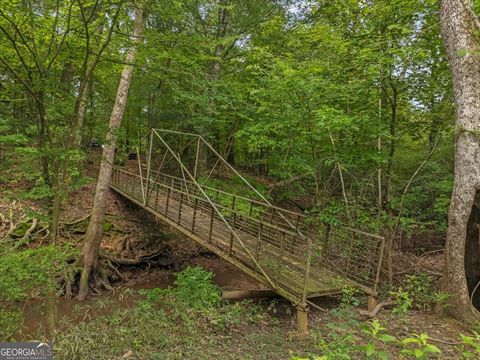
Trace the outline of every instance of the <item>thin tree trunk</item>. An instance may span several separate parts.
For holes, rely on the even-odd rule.
[[[475,17],[469,10],[467,0],[442,0],[440,15],[442,36],[444,41],[452,74],[455,99],[456,117],[455,176],[449,215],[446,250],[446,268],[444,282],[445,290],[452,295],[453,315],[463,319],[471,319],[473,315],[466,278],[465,255],[469,221],[474,207],[474,199],[480,188],[480,169],[479,165],[480,149],[480,48],[479,38],[475,34],[479,29],[475,29]],[[472,254],[478,257],[479,254]]]
[[[126,64],[122,72],[115,103],[113,107],[108,130],[98,177],[92,213],[85,237],[83,251],[83,271],[81,277],[78,299],[83,300],[87,297],[89,289],[89,281],[92,274],[96,271],[98,262],[98,255],[103,233],[103,226],[108,188],[111,175],[118,134],[127,99],[133,71],[133,64],[135,60],[137,52],[137,45],[141,40],[141,35],[143,27],[143,9],[136,9],[135,14],[135,24],[132,39],[134,43],[127,54]]]
[[[220,73],[221,67],[221,60],[225,46],[223,40],[225,37],[228,25],[228,21],[229,13],[228,8],[231,0],[219,0],[218,22],[217,27],[217,32],[216,37],[219,42],[217,44],[215,48],[214,53],[215,59],[212,61],[210,74],[213,79],[217,79]]]
[[[214,49],[214,58],[212,61],[208,70],[208,75],[211,81],[210,87],[208,90],[208,105],[206,113],[209,118],[214,117],[216,87],[216,83],[220,76],[223,54],[225,48],[224,41],[229,23],[229,7],[231,0],[218,0],[218,18],[216,36],[217,43]],[[199,153],[198,172],[200,175],[207,172],[208,166],[208,160],[209,150],[204,146],[200,146]],[[200,134],[206,138],[208,133],[208,127],[202,126],[202,128],[198,130]],[[218,170],[222,173],[222,168]]]
[[[396,147],[396,130],[397,116],[398,94],[397,90],[392,84],[391,110],[390,125],[390,130],[389,134],[390,138],[389,145],[389,150],[386,177],[386,200],[387,202],[386,207],[388,218],[387,247],[387,263],[389,286],[393,287],[393,267],[394,245],[393,222],[394,224],[393,203],[393,163]]]

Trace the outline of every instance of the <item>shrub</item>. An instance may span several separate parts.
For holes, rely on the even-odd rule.
[[[448,300],[448,295],[442,292],[435,291],[433,282],[429,275],[424,273],[408,275],[406,277],[403,286],[390,293],[394,298],[397,306],[394,310],[394,313],[404,315],[409,309],[414,308],[424,311],[432,311],[435,306],[445,306]]]
[[[49,290],[56,290],[58,286],[57,277],[71,276],[74,269],[68,263],[69,259],[76,257],[76,249],[67,245],[59,247],[53,246],[43,246],[38,248],[7,252],[0,256],[0,302],[3,307],[0,312],[0,340],[18,330],[22,323],[21,314],[13,308],[15,302],[19,301],[23,301],[36,296],[45,296]]]
[[[219,306],[221,301],[221,291],[219,287],[212,283],[213,273],[207,271],[200,267],[188,267],[180,272],[175,274],[175,283],[176,287],[172,290],[176,299],[189,307],[196,309],[211,309]]]

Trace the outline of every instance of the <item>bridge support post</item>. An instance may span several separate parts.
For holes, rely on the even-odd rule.
[[[299,305],[297,307],[297,319],[296,317],[297,325],[297,330],[299,335],[307,335],[308,333],[308,311],[307,307]]]

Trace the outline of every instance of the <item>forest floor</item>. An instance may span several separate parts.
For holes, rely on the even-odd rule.
[[[291,304],[280,298],[234,301],[225,301],[213,311],[195,311],[186,309],[179,304],[166,300],[152,306],[146,301],[149,293],[141,290],[172,285],[172,271],[158,270],[151,273],[133,286],[118,286],[115,291],[96,296],[84,302],[79,302],[73,299],[59,299],[59,311],[61,318],[58,333],[54,342],[56,358],[61,359],[264,359],[289,359],[317,354],[330,354],[329,359],[347,359],[341,354],[348,354],[353,359],[367,359],[364,349],[358,346],[364,346],[373,340],[362,326],[371,324],[358,314],[357,309],[366,306],[363,298],[359,307],[344,306],[339,298],[324,298],[316,302],[328,311],[312,310],[309,315],[309,336],[299,337],[296,332],[294,310]],[[469,328],[450,318],[411,310],[403,316],[394,315],[391,310],[383,310],[375,317],[385,329],[382,334],[390,334],[398,339],[415,338],[415,334],[429,334],[428,343],[436,345],[442,352],[440,359],[461,359],[463,350],[459,335],[471,333]],[[16,336],[16,340],[43,339],[43,305],[34,301],[24,304],[26,321],[24,330]],[[222,262],[202,255],[192,260],[192,264],[215,264],[215,282],[231,289],[230,279],[248,288],[255,284],[253,280],[244,282],[244,276]],[[376,342],[377,352],[386,350],[395,360],[406,347],[398,343],[384,343]]]
[[[291,304],[280,298],[223,301],[216,309],[190,310],[174,299],[162,298],[156,302],[149,301],[156,288],[168,288],[174,285],[174,274],[190,266],[199,266],[214,273],[213,282],[223,290],[251,290],[264,288],[261,284],[154,219],[149,214],[112,193],[108,199],[105,233],[102,249],[115,269],[110,275],[113,291],[101,290],[84,303],[73,299],[59,298],[58,305],[60,322],[54,345],[57,359],[288,359],[316,354],[331,354],[327,359],[366,359],[373,343],[375,359],[386,350],[395,359],[411,350],[428,351],[430,345],[436,345],[442,352],[440,359],[460,359],[468,347],[460,338],[460,334],[471,334],[472,328],[438,314],[415,310],[399,312],[386,307],[373,319],[366,319],[358,310],[366,307],[366,298],[356,293],[335,297],[321,298],[316,302],[327,311],[311,310],[309,314],[309,336],[299,337],[295,331],[295,310]],[[62,240],[73,244],[80,249],[93,197],[94,187],[93,182],[78,189],[67,201],[63,214]],[[24,315],[24,325],[10,340],[44,339],[45,321],[43,302],[40,297],[18,304]],[[6,214],[9,208],[19,214],[27,208],[35,210],[37,206],[33,201],[10,201],[0,198],[0,211]],[[442,255],[437,252],[426,257],[414,257],[405,259],[420,259],[440,271]],[[15,198],[15,192],[27,185],[17,183],[7,190],[4,182],[3,191],[10,191],[10,199]],[[96,168],[95,162],[86,169],[87,175],[94,176]],[[384,327],[374,334],[374,320]],[[33,247],[39,245],[32,241],[28,246]],[[385,337],[386,333],[393,336],[395,340]],[[429,334],[426,341],[420,334]]]

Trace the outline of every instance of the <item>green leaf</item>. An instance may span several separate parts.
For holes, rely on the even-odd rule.
[[[385,343],[389,342],[393,342],[397,340],[396,339],[394,336],[387,334],[382,334],[378,336],[378,338],[379,340]]]
[[[425,353],[420,349],[414,349],[414,354],[416,358],[420,359],[425,357]]]
[[[365,349],[366,353],[367,356],[369,357],[373,355],[375,353],[376,349],[375,343],[371,342],[367,344]]]
[[[390,355],[385,351],[384,352],[383,350],[378,353],[378,357],[382,360],[388,360],[390,359]]]
[[[436,346],[432,344],[426,344],[425,346],[425,350],[430,353],[441,353],[441,350]]]

